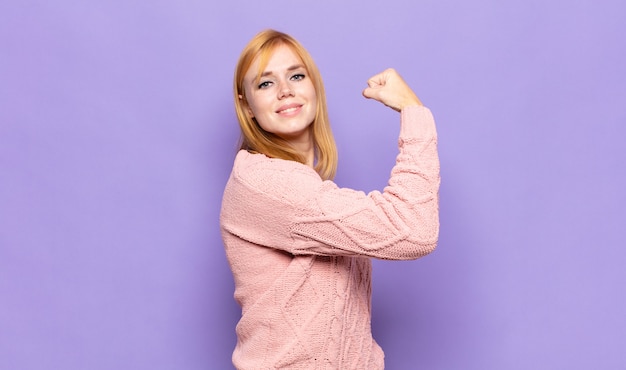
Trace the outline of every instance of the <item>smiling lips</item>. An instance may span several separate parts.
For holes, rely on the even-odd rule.
[[[292,103],[291,104],[283,105],[275,112],[281,115],[290,115],[298,112],[302,106],[302,104]]]

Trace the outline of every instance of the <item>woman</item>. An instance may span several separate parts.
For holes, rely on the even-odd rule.
[[[235,298],[242,308],[242,316],[236,328],[238,339],[232,358],[235,366],[241,369],[296,368],[305,369],[384,369],[384,353],[371,336],[370,313],[371,281],[371,258],[398,260],[416,259],[429,253],[435,248],[438,236],[438,207],[439,169],[434,121],[429,111],[394,70],[389,69],[371,78],[362,94],[401,112],[399,154],[388,185],[383,192],[365,193],[339,187],[331,181],[336,169],[336,150],[328,119],[324,91],[320,74],[308,52],[291,36],[268,29],[256,35],[244,49],[236,68],[234,86],[235,105],[242,133],[242,143],[224,192],[221,215],[221,228],[227,256],[235,281]]]

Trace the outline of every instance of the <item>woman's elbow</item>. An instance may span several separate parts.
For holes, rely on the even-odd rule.
[[[409,237],[409,241],[413,246],[412,250],[414,251],[413,259],[417,259],[427,255],[433,252],[436,248],[438,244],[439,234],[439,224],[437,220],[427,227],[421,227],[412,234],[413,238]]]

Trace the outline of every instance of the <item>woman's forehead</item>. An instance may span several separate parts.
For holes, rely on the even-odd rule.
[[[262,50],[253,60],[246,74],[246,77],[258,79],[264,75],[279,73],[294,69],[294,67],[306,67],[304,64],[302,59],[294,49],[288,45],[284,44],[280,44],[271,49]]]

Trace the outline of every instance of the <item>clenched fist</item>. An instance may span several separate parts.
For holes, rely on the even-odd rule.
[[[368,81],[368,87],[363,90],[363,96],[367,98],[376,100],[397,111],[401,111],[405,107],[411,105],[422,105],[422,103],[413,91],[402,78],[394,69],[390,68],[372,77]]]

